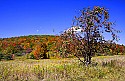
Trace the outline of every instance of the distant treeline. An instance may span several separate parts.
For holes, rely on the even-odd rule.
[[[70,53],[72,53],[74,49],[73,49],[71,44],[68,44],[69,47],[67,49],[67,56],[63,56],[61,52],[58,51],[61,49],[59,45],[62,43],[60,38],[59,36],[49,35],[31,35],[27,36],[14,37],[8,38],[1,38],[0,41],[0,60],[4,59],[11,60],[9,59],[14,59],[14,57],[19,56],[21,56],[26,55],[28,59],[29,58],[36,59],[40,59],[44,58],[43,59],[51,58],[55,57],[53,58],[64,57],[72,57],[74,56]],[[98,50],[98,53],[95,55],[113,55],[120,54],[124,54],[125,50],[125,46],[123,45],[121,45],[113,43],[109,43],[104,49],[108,52],[104,53],[103,51],[103,54]]]

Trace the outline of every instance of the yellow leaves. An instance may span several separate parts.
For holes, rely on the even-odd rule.
[[[112,53],[112,49],[109,49],[111,53]]]

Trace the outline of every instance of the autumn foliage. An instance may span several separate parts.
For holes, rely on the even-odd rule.
[[[110,47],[108,47],[108,40],[105,39],[104,34],[106,33],[110,33],[107,35],[111,35],[112,39],[110,39],[110,44],[113,43],[114,40],[118,41],[118,38],[117,33],[121,32],[117,30],[116,30],[112,27],[114,24],[114,23],[109,21],[110,16],[109,15],[108,9],[107,9],[103,7],[95,6],[94,8],[90,8],[90,7],[84,9],[80,11],[80,14],[74,18],[73,22],[73,26],[67,30],[65,31],[60,35],[62,40],[63,40],[61,45],[60,48],[61,48],[60,52],[63,52],[63,55],[68,55],[66,54],[72,51],[70,50],[69,49],[71,45],[75,48],[73,48],[74,52],[74,56],[76,56],[79,60],[87,65],[91,63],[91,59],[95,54],[99,52],[100,53],[104,53],[106,49],[107,53],[107,47],[109,51]],[[84,59],[84,61],[80,59],[80,57],[81,55]],[[119,48],[121,52],[122,47],[119,47]],[[116,49],[118,49],[117,46]]]
[[[66,30],[58,36],[50,35],[33,35],[16,37],[6,38],[0,38],[0,60],[3,59],[15,59],[15,56],[20,56],[27,55],[28,58],[37,59],[44,59],[52,57],[61,57],[65,58],[70,57],[76,57],[82,62],[87,64],[91,63],[91,59],[93,56],[100,55],[113,55],[124,54],[125,52],[125,46],[123,45],[116,44],[114,41],[118,41],[119,40],[117,35],[120,31],[115,30],[112,26],[115,24],[111,22],[110,23],[109,18],[110,18],[109,13],[107,9],[103,7],[96,6],[93,8],[85,8],[82,10],[81,10],[79,15],[74,17],[73,24],[68,30]],[[105,40],[104,33],[109,33],[110,36],[111,34],[112,39],[110,40]],[[83,56],[84,60],[79,59]]]
[[[14,54],[16,56],[28,55],[31,54],[32,58],[36,59],[47,58],[49,57],[46,57],[50,55],[47,55],[48,50],[50,52],[54,50],[55,50],[55,43],[58,37],[59,36],[45,35],[31,35],[29,36],[14,37],[10,38],[1,38],[0,41],[0,51],[1,55],[0,55],[3,60],[5,56],[10,57]]]

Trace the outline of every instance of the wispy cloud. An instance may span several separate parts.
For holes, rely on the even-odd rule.
[[[78,26],[74,26],[66,30],[66,32],[73,32],[71,31],[78,33],[79,31],[80,33],[82,29]]]

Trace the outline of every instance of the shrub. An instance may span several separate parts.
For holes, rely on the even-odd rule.
[[[12,60],[12,55],[8,54],[9,55],[4,55],[4,59],[7,60]]]
[[[25,54],[23,52],[19,52],[14,54],[17,56],[23,56]]]
[[[33,53],[32,52],[28,54],[27,55],[27,59],[35,59],[35,57]]]
[[[0,60],[1,62],[1,58],[2,60],[4,56],[1,52],[0,55]]]
[[[14,54],[6,54],[0,53],[0,60],[4,59],[5,60],[12,60],[16,57],[15,56]]]
[[[30,57],[30,59],[35,59],[34,53],[33,55],[31,52]]]

